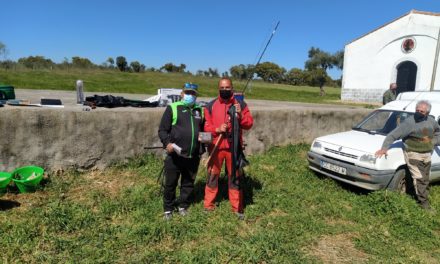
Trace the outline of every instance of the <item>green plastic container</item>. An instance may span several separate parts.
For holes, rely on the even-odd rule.
[[[4,100],[15,99],[15,94],[14,87],[9,85],[0,85],[0,100]]]
[[[43,177],[44,171],[44,169],[40,167],[34,166],[25,166],[27,167],[23,167],[15,169],[11,174],[12,175],[12,179],[19,190],[21,194],[22,193],[34,192],[37,188],[39,184]]]
[[[12,174],[7,172],[0,172],[0,194],[2,194],[6,192],[6,188],[10,182],[12,178]]]

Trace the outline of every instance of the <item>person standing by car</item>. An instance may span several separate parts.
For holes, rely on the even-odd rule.
[[[208,104],[205,110],[205,132],[211,132],[213,136],[213,140],[208,149],[211,156],[212,156],[208,165],[208,178],[205,189],[204,206],[205,210],[210,211],[215,209],[214,202],[218,192],[218,181],[223,163],[225,160],[228,176],[228,192],[230,203],[232,207],[232,211],[236,213],[239,219],[244,219],[243,192],[240,188],[240,172],[236,173],[236,176],[232,177],[231,173],[233,170],[232,135],[231,117],[228,113],[231,107],[235,105],[236,118],[238,118],[237,135],[241,151],[243,146],[242,133],[242,129],[249,130],[253,124],[253,119],[245,101],[234,99],[234,94],[232,81],[228,78],[221,78],[218,85],[219,96]]]
[[[438,123],[429,115],[431,108],[431,104],[425,100],[421,100],[416,105],[416,111],[413,118],[408,118],[401,124],[388,134],[385,139],[380,150],[376,151],[375,155],[380,158],[385,155],[393,142],[402,138],[404,145],[404,150],[403,150],[405,161],[412,177],[416,198],[421,207],[426,209],[430,209],[428,197],[429,191],[429,178],[431,166],[431,155],[435,145],[438,145],[440,141],[440,128]]]
[[[188,212],[188,208],[193,199],[194,185],[195,178],[197,174],[202,149],[198,138],[199,132],[203,130],[204,113],[202,108],[196,104],[196,99],[198,92],[198,85],[190,83],[185,83],[181,93],[182,100],[171,104],[166,109],[161,120],[158,133],[163,146],[167,153],[164,163],[164,171],[165,173],[163,202],[164,216],[164,220],[170,220],[177,204],[179,214],[185,216]],[[176,202],[176,188],[181,174],[180,187],[180,198]]]
[[[385,91],[385,93],[383,95],[383,105],[384,105],[390,102],[395,100],[397,95],[397,84],[395,83],[391,83],[389,89]]]

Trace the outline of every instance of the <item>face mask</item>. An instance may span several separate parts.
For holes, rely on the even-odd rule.
[[[232,94],[232,90],[220,90],[220,97],[224,100],[229,100],[227,99],[231,98]]]
[[[184,94],[182,101],[185,102],[183,103],[190,106],[194,104],[196,100],[196,96],[189,94]]]
[[[426,116],[419,112],[415,112],[414,117],[414,118],[416,122],[420,122],[426,119]]]

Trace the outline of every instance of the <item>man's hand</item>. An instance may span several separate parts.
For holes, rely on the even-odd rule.
[[[239,103],[238,103],[234,104],[234,105],[236,109],[236,113],[241,114],[241,107]]]
[[[387,156],[387,151],[389,150],[385,149],[381,149],[375,152],[375,156],[379,158],[383,156],[383,155]]]
[[[174,152],[174,147],[173,149],[172,143],[169,143],[166,147],[167,154],[168,152],[169,154],[173,152]]]
[[[224,124],[220,125],[220,127],[216,128],[216,132],[217,134],[224,133],[227,131],[227,127],[228,127],[226,123],[222,123]]]

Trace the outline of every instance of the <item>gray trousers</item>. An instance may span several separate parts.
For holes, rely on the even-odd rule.
[[[416,199],[421,206],[425,208],[429,208],[429,203],[428,199],[429,191],[429,180],[431,164],[431,153],[421,153],[406,151],[404,151],[404,155],[405,161],[412,177],[415,194]]]

